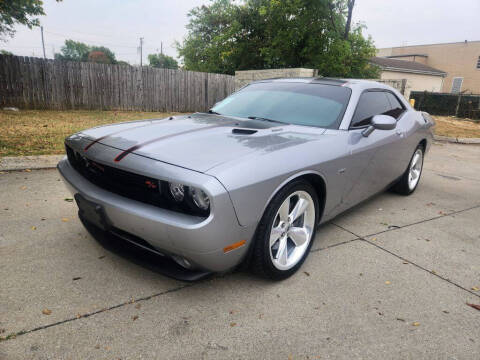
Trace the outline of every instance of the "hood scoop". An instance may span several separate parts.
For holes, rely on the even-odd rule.
[[[236,128],[232,129],[232,131],[233,134],[242,135],[251,135],[256,133],[257,131],[258,130],[248,129]]]

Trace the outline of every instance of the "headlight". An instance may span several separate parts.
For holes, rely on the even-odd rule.
[[[168,183],[168,188],[170,196],[177,205],[181,208],[183,208],[189,212],[193,212],[194,214],[204,216],[208,215],[210,207],[210,201],[209,197],[202,189],[195,187],[190,186],[186,186],[180,183],[175,183],[171,182],[173,183]]]
[[[182,202],[184,199],[185,193],[185,189],[184,185],[177,183],[169,183],[169,189],[171,194],[173,198],[176,202]]]
[[[208,195],[202,190],[198,188],[192,187],[189,188],[189,193],[195,205],[200,209],[204,211],[208,210],[210,205],[210,201]]]

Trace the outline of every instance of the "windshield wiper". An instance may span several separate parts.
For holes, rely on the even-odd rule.
[[[254,120],[258,120],[271,122],[285,124],[287,123],[280,121],[267,118],[254,116],[249,116],[246,118]]]
[[[208,112],[208,113],[212,114],[221,115],[223,115],[219,113],[215,111],[214,111],[211,109],[209,109]]]

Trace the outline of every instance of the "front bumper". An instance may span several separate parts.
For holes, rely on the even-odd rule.
[[[107,191],[91,183],[75,170],[66,158],[59,162],[57,167],[67,187],[73,195],[78,193],[88,200],[102,206],[112,226],[144,240],[159,252],[168,256],[176,255],[185,258],[196,268],[216,272],[225,271],[235,266],[241,262],[246,254],[255,230],[254,226],[244,227],[239,224],[230,198],[220,183],[211,186],[219,186],[211,192],[216,194],[214,200],[214,206],[209,217],[205,219],[179,213],[129,199]],[[224,253],[224,247],[246,239],[246,244],[240,248]],[[174,167],[176,171],[190,171],[185,169],[180,169],[172,165],[161,164],[165,167]],[[130,154],[131,158],[138,155]]]

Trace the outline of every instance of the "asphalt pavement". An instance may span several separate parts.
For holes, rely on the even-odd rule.
[[[466,304],[480,304],[480,145],[434,144],[426,159],[420,185],[412,196],[404,197],[384,192],[319,228],[311,254],[299,272],[284,282],[269,282],[242,270],[193,283],[186,283],[167,278],[159,273],[155,257],[129,256],[104,246],[89,235],[76,217],[76,207],[55,169],[0,173],[0,359],[347,359],[480,359],[480,311]]]

